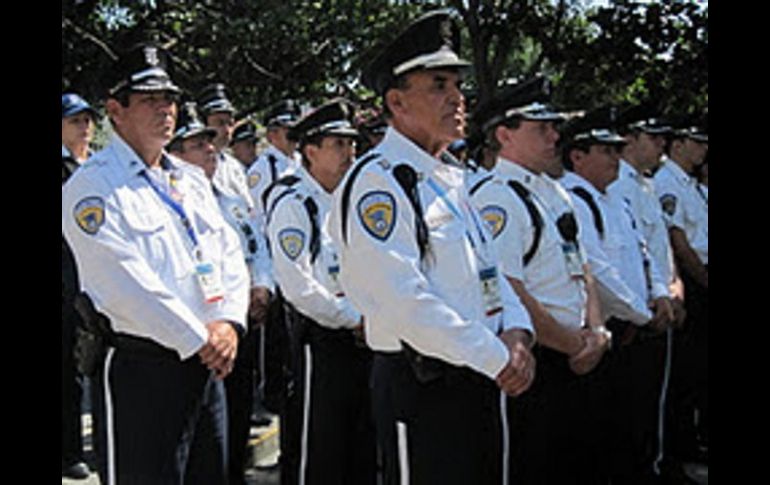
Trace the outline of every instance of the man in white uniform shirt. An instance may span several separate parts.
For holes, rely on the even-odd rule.
[[[538,374],[530,391],[508,402],[511,434],[516,437],[512,445],[511,483],[525,484],[548,483],[601,483],[603,470],[601,456],[602,411],[591,403],[591,395],[585,392],[591,379],[580,379],[596,367],[610,344],[609,333],[604,326],[594,283],[577,238],[579,230],[573,212],[563,213],[553,202],[554,183],[543,174],[548,163],[555,155],[558,136],[554,125],[563,118],[544,105],[550,94],[548,80],[538,77],[503,90],[477,109],[473,121],[484,130],[487,146],[499,155],[492,175],[485,177],[470,189],[475,204],[490,227],[500,255],[503,274],[529,312],[538,334],[538,344],[533,351],[538,363]]]
[[[671,422],[678,428],[672,439],[671,448],[681,461],[702,461],[707,458],[708,438],[708,225],[708,197],[693,175],[693,170],[704,162],[708,149],[708,135],[691,120],[675,130],[668,143],[668,156],[654,176],[655,187],[665,216],[672,247],[685,287],[687,319],[682,332],[676,332],[672,388],[675,395]]]
[[[255,204],[265,213],[267,209],[264,202],[266,190],[276,181],[282,177],[291,173],[299,167],[295,160],[296,154],[296,141],[290,139],[288,135],[289,131],[300,115],[300,108],[294,100],[282,100],[268,110],[263,123],[266,128],[266,138],[268,142],[268,147],[260,153],[257,159],[249,168],[247,172],[248,186]]]
[[[271,264],[266,241],[261,232],[260,222],[243,197],[223,193],[212,182],[211,186],[225,220],[239,236],[250,278],[250,299],[248,315],[248,332],[239,340],[238,351],[232,372],[225,379],[228,415],[228,464],[231,485],[244,485],[247,447],[250,429],[250,418],[254,400],[255,372],[257,361],[257,332],[264,325],[270,294],[274,293]],[[217,131],[206,126],[199,120],[193,103],[186,103],[180,110],[177,120],[175,134],[168,146],[168,151],[183,160],[202,169],[209,180],[214,178],[217,165],[217,153],[213,143]]]
[[[96,309],[108,317],[113,331],[103,368],[94,380],[103,397],[104,426],[96,431],[101,483],[156,483],[227,484],[225,393],[222,381],[231,371],[236,355],[239,336],[245,332],[249,279],[238,237],[223,219],[209,186],[201,171],[164,152],[164,147],[173,135],[178,91],[166,72],[168,55],[159,47],[145,43],[123,55],[110,73],[114,76],[105,106],[115,132],[107,148],[94,155],[62,188],[62,229],[74,252],[83,289],[92,299]]]
[[[356,163],[334,193],[328,231],[340,250],[340,281],[347,297],[365,316],[366,343],[375,350],[373,374],[374,411],[380,445],[384,453],[384,483],[499,484],[506,475],[507,436],[503,424],[505,397],[501,390],[516,396],[527,390],[534,376],[534,360],[529,350],[534,338],[530,318],[501,274],[489,231],[468,198],[462,167],[442,156],[449,143],[464,136],[464,97],[460,90],[460,70],[470,65],[457,57],[460,42],[459,27],[447,12],[435,11],[420,17],[379,53],[363,72],[362,83],[383,97],[390,125],[381,143]]]
[[[376,481],[376,451],[374,425],[371,417],[369,385],[371,354],[361,339],[364,317],[346,297],[337,279],[340,269],[336,246],[326,232],[325,224],[332,202],[332,192],[353,162],[357,132],[351,124],[352,107],[346,100],[334,100],[310,112],[292,128],[290,135],[298,141],[303,163],[292,175],[280,180],[268,198],[268,233],[274,253],[273,257],[277,284],[281,287],[284,298],[290,306],[289,315],[296,361],[300,363],[295,389],[302,403],[298,426],[282,427],[282,432],[297,433],[301,451],[296,470],[281,469],[289,476],[299,476],[299,483],[313,484],[328,483],[374,485]]]
[[[229,153],[229,147],[232,140],[235,124],[235,108],[227,96],[226,88],[221,82],[204,87],[197,97],[197,108],[203,120],[207,126],[213,128],[216,132],[213,142],[217,151],[217,166],[213,181],[218,190],[226,194],[243,198],[251,207],[257,202],[252,200],[248,187],[246,177],[246,170],[243,165]]]
[[[613,197],[606,189],[617,177],[619,162],[619,149],[624,143],[623,138],[608,129],[612,122],[605,110],[595,110],[571,121],[565,127],[564,153],[566,166],[574,170],[572,177],[565,182],[574,197],[581,232],[585,232],[584,241],[601,247],[610,265],[609,272],[616,273],[627,288],[633,301],[650,307],[651,313],[647,321],[628,321],[612,310],[623,306],[615,304],[605,307],[611,318],[606,322],[614,337],[615,348],[610,356],[607,370],[610,398],[607,408],[610,414],[609,471],[611,479],[620,483],[639,483],[633,480],[652,479],[655,454],[658,404],[666,346],[659,334],[673,323],[673,311],[669,299],[668,284],[662,278],[654,260],[649,256],[639,223],[625,200]],[[612,301],[619,301],[618,295],[612,295]],[[600,293],[600,299],[609,293]]]

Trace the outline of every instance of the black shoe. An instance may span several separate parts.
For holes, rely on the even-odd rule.
[[[271,415],[263,411],[262,412],[258,412],[251,414],[250,419],[251,425],[259,427],[269,426],[272,422],[272,415]]]
[[[90,470],[85,462],[76,462],[67,466],[63,465],[62,468],[62,476],[65,477],[75,479],[84,479],[88,478],[90,474]]]

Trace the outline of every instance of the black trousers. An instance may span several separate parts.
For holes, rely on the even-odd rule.
[[[84,460],[83,451],[81,416],[81,405],[83,392],[80,381],[81,377],[77,371],[73,352],[75,343],[75,328],[79,323],[80,318],[75,311],[71,301],[65,301],[63,296],[62,303],[62,334],[61,367],[61,458],[63,466]]]
[[[94,380],[94,393],[98,426],[96,431],[100,483],[126,485],[227,485],[227,421],[224,385],[200,361],[197,355],[181,362],[177,354],[145,339],[135,339],[136,347],[123,338],[117,349],[109,349],[103,368]]]
[[[228,445],[229,455],[228,464],[230,485],[245,485],[245,471],[247,460],[247,448],[251,425],[250,420],[254,399],[254,394],[256,385],[257,341],[258,330],[250,326],[250,329],[239,342],[238,351],[232,372],[224,379],[227,398],[228,432],[229,441]]]
[[[671,430],[666,445],[677,461],[686,461],[697,459],[697,444],[708,442],[708,352],[709,318],[708,291],[682,272],[682,277],[685,287],[685,301],[687,316],[684,328],[674,333],[674,348],[672,362],[670,402],[667,424]],[[694,418],[697,412],[699,421]]]
[[[516,398],[509,398],[508,412],[511,440],[511,461],[510,484],[523,485],[598,485],[607,483],[607,459],[603,445],[608,441],[609,421],[607,406],[609,397],[605,361],[590,373],[581,377],[570,370],[566,355],[537,345],[533,350],[537,365],[536,377],[530,389]]]
[[[376,481],[376,445],[374,425],[371,415],[369,380],[371,369],[371,351],[357,344],[351,331],[345,329],[331,330],[306,319],[301,352],[301,376],[298,380],[301,409],[300,426],[293,429],[301,434],[296,439],[300,446],[298,481],[307,485],[374,485]]]
[[[441,376],[427,382],[419,381],[402,352],[390,353],[376,352],[374,359],[372,380],[375,418],[378,442],[383,454],[383,483],[387,485],[404,484],[407,476],[409,485],[468,485],[496,485],[502,483],[506,459],[503,454],[505,437],[501,409],[505,401],[499,389],[492,380],[472,370],[446,364]]]
[[[608,354],[607,373],[610,393],[607,407],[611,419],[607,454],[610,458],[609,471],[613,484],[648,484],[657,482],[653,466],[659,450],[658,435],[659,405],[666,354],[666,335],[652,335],[644,331],[638,331],[633,341],[627,345],[621,345],[619,339],[632,323],[610,318],[606,326],[613,332],[613,350]]]

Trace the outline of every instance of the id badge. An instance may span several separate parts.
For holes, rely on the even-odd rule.
[[[338,277],[340,270],[340,266],[338,265],[328,266],[328,272],[330,279],[331,284],[331,288],[333,292],[336,297],[341,297],[345,296],[344,292],[341,287],[339,283]]]
[[[490,316],[495,314],[501,312],[503,308],[502,303],[499,286],[497,268],[493,266],[482,270],[479,272],[486,315]]]
[[[224,290],[222,285],[220,272],[218,267],[209,262],[203,262],[196,263],[196,276],[203,294],[205,303],[213,303],[222,299],[224,294]]]
[[[576,243],[572,242],[562,243],[562,248],[568,271],[571,277],[584,277],[583,266],[583,259]]]

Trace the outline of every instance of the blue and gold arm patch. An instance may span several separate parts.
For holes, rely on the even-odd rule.
[[[494,205],[490,205],[481,209],[480,214],[487,224],[489,229],[495,239],[500,233],[501,233],[505,226],[507,221],[507,213],[503,208]]]
[[[91,196],[80,200],[75,206],[73,212],[74,217],[77,224],[84,232],[90,235],[96,235],[105,220],[104,201],[101,197]]]
[[[372,191],[363,195],[360,199],[357,205],[357,211],[361,222],[366,232],[376,239],[384,242],[391,234],[395,225],[396,213],[396,205],[394,197],[389,193],[382,191]]]
[[[285,254],[290,260],[295,261],[302,251],[305,243],[305,235],[303,231],[297,228],[290,227],[279,231],[278,236],[279,242],[282,249]]]

